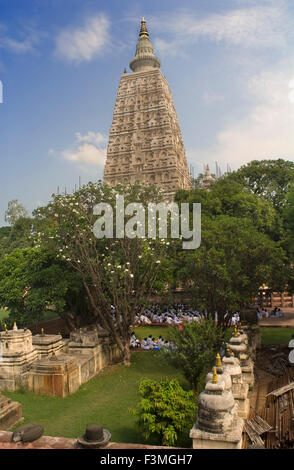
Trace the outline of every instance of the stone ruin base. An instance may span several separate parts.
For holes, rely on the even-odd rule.
[[[235,425],[234,430],[223,433],[213,433],[204,431],[198,428],[195,423],[193,427],[190,432],[190,437],[192,440],[193,445],[193,449],[242,449],[242,439],[243,423],[243,419],[238,418]]]
[[[250,402],[248,398],[241,398],[235,397],[235,400],[238,405],[238,416],[242,418],[247,419],[249,415],[250,409]]]
[[[8,430],[16,424],[23,420],[22,415],[22,408],[21,404],[17,402],[13,402],[8,398],[0,394],[0,430]]]
[[[95,325],[70,333],[70,340],[62,339],[61,335],[47,335],[43,333],[33,336],[29,330],[23,329],[15,329],[8,331],[0,332],[0,349],[2,346],[2,356],[0,364],[0,390],[16,391],[20,386],[36,394],[65,397],[77,391],[81,385],[99,374],[103,368],[111,364],[121,361],[121,354],[117,346],[105,331]]]
[[[241,366],[242,372],[242,376],[243,382],[253,386],[255,382],[255,379],[253,370],[253,366],[247,366],[249,367],[244,366],[242,368]]]

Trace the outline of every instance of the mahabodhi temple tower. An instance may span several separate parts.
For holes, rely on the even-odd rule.
[[[156,184],[162,188],[167,199],[172,199],[177,189],[182,188],[187,189],[191,188],[191,181],[187,165],[185,151],[172,96],[167,81],[160,70],[160,60],[155,56],[146,26],[144,17],[141,22],[141,28],[135,56],[130,63],[130,67],[133,73],[124,73],[121,77],[115,105],[107,152],[107,158],[104,173],[104,183],[112,185],[123,183],[139,181],[149,184]]]

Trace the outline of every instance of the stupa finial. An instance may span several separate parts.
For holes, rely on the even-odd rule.
[[[130,69],[134,72],[138,72],[157,69],[160,69],[161,64],[159,59],[155,56],[153,48],[149,38],[149,33],[146,26],[146,22],[143,16],[141,22],[141,26],[140,30],[139,37],[134,58],[130,62]]]
[[[140,39],[142,37],[147,37],[148,39],[149,35],[146,25],[146,22],[144,18],[145,17],[142,17],[141,22],[141,27],[139,35]]]
[[[213,372],[212,383],[217,384],[218,382],[217,371],[215,366],[213,369]]]
[[[215,365],[216,367],[220,367],[222,366],[220,354],[218,352],[216,356],[216,361]]]

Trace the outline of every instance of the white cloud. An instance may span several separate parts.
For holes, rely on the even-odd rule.
[[[105,164],[106,156],[106,148],[98,148],[92,144],[87,143],[83,143],[74,151],[66,150],[62,152],[63,157],[68,160],[81,163],[81,164],[92,165],[101,165],[101,166]]]
[[[103,13],[94,17],[87,19],[82,27],[74,28],[68,28],[60,32],[56,40],[56,53],[59,58],[72,62],[79,63],[85,61],[89,61],[101,54],[109,39],[109,28],[110,24],[109,21]]]
[[[107,149],[106,145],[108,140],[106,136],[98,132],[89,131],[87,134],[83,135],[78,132],[75,135],[75,141],[71,147],[60,152],[57,152],[53,149],[49,149],[48,153],[52,156],[60,156],[64,159],[76,163],[83,171],[88,171],[90,167],[97,166],[103,167],[105,165]]]
[[[30,28],[26,27],[24,32],[20,35],[25,37],[22,39],[11,38],[7,33],[5,25],[0,25],[0,47],[11,52],[20,54],[22,53],[33,52],[35,45],[39,42],[40,38],[40,33],[37,32]]]
[[[79,142],[85,142],[93,144],[97,146],[107,143],[107,137],[104,135],[98,132],[96,133],[92,131],[90,131],[85,135],[81,135],[80,133],[76,133],[76,140]]]
[[[164,19],[152,19],[152,25],[155,30],[173,34],[171,42],[157,37],[155,41],[155,46],[157,51],[162,54],[176,55],[176,53],[183,54],[183,46],[195,43],[202,38],[205,38],[216,43],[223,42],[230,45],[255,48],[264,47],[280,47],[285,45],[287,36],[290,29],[284,1],[277,1],[276,4],[258,5],[234,9],[223,13],[216,13],[200,18],[191,11],[179,11],[166,16]]]
[[[206,149],[194,149],[191,153],[192,159],[202,163],[206,162],[210,163],[217,161],[223,165],[229,164],[235,169],[241,165],[254,159],[279,158],[294,160],[294,98],[293,94],[294,77],[288,66],[282,66],[277,70],[265,71],[254,77],[248,82],[248,99],[254,99],[254,104],[247,116],[237,122],[232,122],[224,127],[216,136],[215,143]]]

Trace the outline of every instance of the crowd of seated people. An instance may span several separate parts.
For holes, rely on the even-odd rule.
[[[165,341],[160,335],[157,341],[152,335],[150,335],[140,341],[136,336],[134,332],[132,332],[130,340],[130,347],[133,348],[140,348],[144,350],[158,350],[164,347],[169,348],[173,346],[169,341]]]
[[[262,320],[264,318],[279,318],[283,317],[283,312],[280,308],[276,307],[269,313],[269,311],[265,308],[257,308],[256,311],[257,316],[258,320]]]
[[[193,309],[185,304],[165,305],[154,304],[148,308],[142,309],[138,306],[138,312],[135,317],[135,325],[149,325],[153,324],[160,325],[179,325],[183,323],[190,323],[194,321],[199,321],[203,318],[208,318],[208,313],[206,310],[200,311]],[[230,315],[228,311],[223,318],[223,322],[227,322],[234,326],[240,322],[240,315],[238,311]],[[214,320],[218,323],[218,314],[216,311],[213,316]]]
[[[157,324],[176,325],[185,322],[199,321],[203,314],[207,316],[207,313],[202,313],[198,311],[191,308],[184,304],[168,305],[162,306],[158,304],[155,304],[143,310],[135,316],[135,324],[139,325],[142,324]]]

